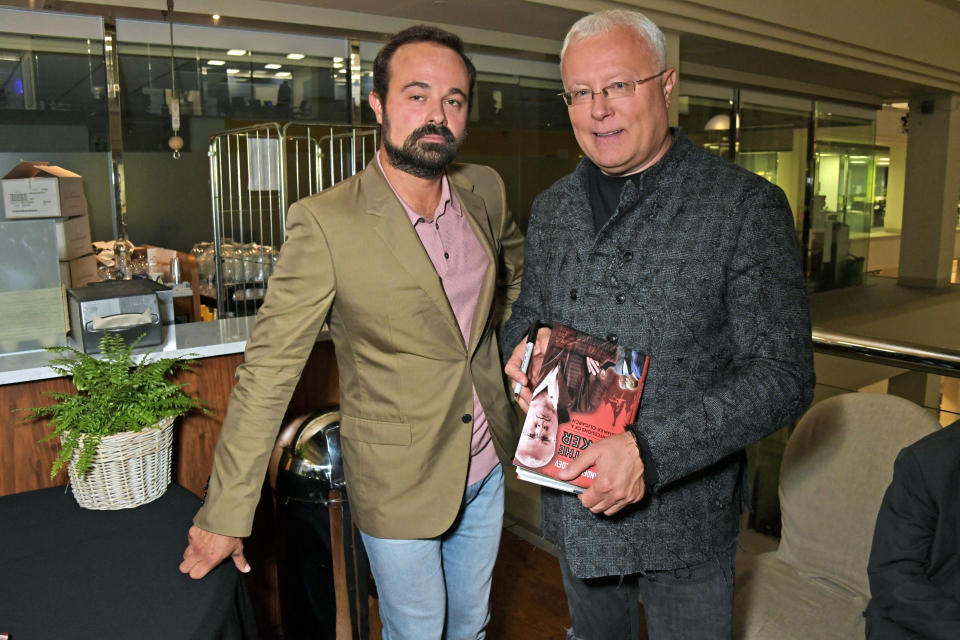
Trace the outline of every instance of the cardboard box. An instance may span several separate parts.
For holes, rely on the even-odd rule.
[[[56,221],[58,252],[58,258],[61,261],[69,260],[92,253],[92,240],[89,219],[89,215],[84,215]]]
[[[65,303],[56,256],[57,244],[54,220],[0,220],[0,352],[12,352],[63,344],[65,335]]]
[[[100,280],[98,272],[98,264],[96,258],[93,254],[83,255],[72,259],[60,261],[61,283],[67,287],[80,287],[92,282],[96,282]]]
[[[66,217],[85,215],[87,211],[81,176],[65,169],[42,162],[30,162],[22,161],[6,174],[0,183],[4,213],[7,219]]]

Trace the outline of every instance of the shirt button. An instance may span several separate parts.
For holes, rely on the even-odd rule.
[[[570,294],[570,299],[575,301],[578,297],[578,293],[577,289],[571,289]]]
[[[625,300],[625,295],[623,294],[618,294],[615,299],[617,304],[624,304]]]
[[[617,343],[618,341],[618,335],[614,333],[611,333],[606,336],[607,341],[608,341],[612,343]]]
[[[449,257],[450,257],[448,252],[444,252],[444,257],[445,259],[449,259]]]
[[[438,231],[439,229],[439,225],[436,221],[435,223],[435,227]]]
[[[471,415],[469,414],[464,414],[461,419],[463,423],[470,423],[472,419]]]

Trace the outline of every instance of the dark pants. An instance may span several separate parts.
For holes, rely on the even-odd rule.
[[[558,549],[558,557],[572,622],[566,640],[637,640],[640,631],[638,595],[642,597],[649,640],[730,640],[732,628],[735,550],[735,545],[729,552],[702,564],[675,570],[586,579],[578,578],[571,572],[562,549]]]

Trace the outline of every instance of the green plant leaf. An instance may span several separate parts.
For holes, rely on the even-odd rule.
[[[132,353],[139,339],[128,346],[120,336],[105,333],[100,342],[101,357],[96,358],[71,347],[54,347],[46,350],[59,356],[51,360],[50,366],[62,375],[71,377],[76,393],[54,392],[46,394],[53,401],[49,405],[25,409],[27,421],[48,418],[53,431],[40,441],[63,436],[61,450],[51,469],[51,478],[78,452],[76,471],[82,475],[88,471],[103,437],[153,426],[163,418],[179,416],[193,410],[207,411],[200,400],[187,394],[182,386],[169,379],[179,371],[190,370],[195,361],[179,358],[158,358],[149,361],[149,353],[135,360]]]

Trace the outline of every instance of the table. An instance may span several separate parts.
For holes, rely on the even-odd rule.
[[[0,497],[0,634],[9,633],[11,640],[45,640],[53,638],[96,639],[230,640],[256,638],[256,627],[245,582],[231,562],[222,564],[198,582],[179,572],[187,531],[201,500],[182,487],[173,483],[161,498],[136,508],[114,511],[82,510],[65,487],[55,487]]]

